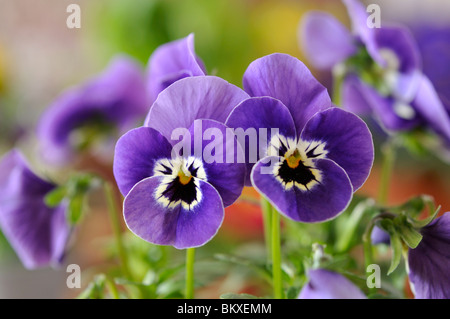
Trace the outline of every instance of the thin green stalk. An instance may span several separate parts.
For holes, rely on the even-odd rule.
[[[379,193],[378,200],[379,204],[383,205],[387,203],[388,199],[390,181],[393,169],[395,157],[395,146],[393,141],[389,141],[383,146],[382,150],[383,156],[381,170],[381,175],[379,189]]]
[[[188,299],[193,299],[194,297],[194,270],[195,252],[195,248],[188,248],[186,251],[186,267],[185,298]]]
[[[273,283],[274,299],[282,299],[283,297],[282,279],[281,260],[281,253],[280,226],[280,215],[276,210],[272,210],[272,221],[271,225],[272,229],[271,237],[272,235],[272,269]]]
[[[342,86],[344,78],[345,72],[341,69],[338,68],[333,70],[333,81],[332,100],[333,104],[339,107],[341,107],[342,99]]]
[[[121,226],[120,222],[118,218],[119,211],[118,211],[113,190],[109,182],[104,182],[104,187],[103,187],[108,207],[108,211],[112,228],[114,233],[116,244],[119,256],[121,263],[122,271],[124,275],[127,279],[131,279],[131,277],[128,264],[128,260],[127,256],[122,239],[122,233]]]
[[[111,295],[113,299],[120,299],[120,295],[118,291],[117,287],[112,278],[106,277],[105,280],[106,285],[107,285]]]
[[[272,228],[271,230],[272,215],[273,213],[271,204],[265,199],[266,198],[261,197],[261,205],[263,216],[264,236],[266,251],[267,256],[267,260],[271,260],[271,249],[272,251],[271,242],[271,234]]]

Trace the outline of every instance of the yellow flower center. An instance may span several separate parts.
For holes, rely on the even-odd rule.
[[[287,163],[290,168],[294,168],[298,167],[300,160],[301,162],[301,157],[298,150],[295,150],[293,154],[287,157],[286,158]]]

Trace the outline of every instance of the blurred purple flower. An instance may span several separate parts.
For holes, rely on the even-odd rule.
[[[297,299],[365,299],[367,298],[360,289],[344,276],[338,273],[324,269],[313,269],[308,272],[309,279],[306,285],[302,289]]]
[[[46,195],[56,187],[37,176],[32,172],[19,151],[13,150],[3,156],[0,162],[0,228],[26,268],[33,269],[50,265],[57,266],[61,264],[65,253],[65,248],[70,232],[70,227],[66,221],[65,212],[65,205],[61,204],[55,207],[48,207],[44,201]]]
[[[161,92],[154,103],[144,126],[128,132],[119,139],[116,146],[113,169],[118,186],[124,197],[124,218],[130,230],[138,236],[149,242],[161,245],[171,245],[179,249],[201,246],[210,240],[217,232],[221,225],[224,215],[224,207],[231,205],[240,195],[244,185],[245,173],[245,164],[237,161],[239,154],[238,144],[235,139],[223,141],[219,139],[205,143],[203,137],[207,129],[218,131],[225,137],[227,127],[223,124],[231,109],[249,96],[237,87],[219,78],[210,76],[182,78]],[[176,143],[171,135],[178,131],[183,133],[182,143],[190,152],[181,155],[174,150]],[[205,150],[213,142],[215,151],[214,161],[205,156]],[[230,163],[227,159],[227,151],[232,151],[236,159]]]
[[[416,299],[450,299],[450,279],[449,275],[450,263],[450,212],[447,212],[426,226],[421,229],[422,239],[418,246],[414,249],[409,249],[408,254],[409,278]]]
[[[52,163],[59,164],[66,164],[76,152],[77,148],[85,146],[100,136],[106,136],[111,137],[138,125],[144,118],[149,109],[149,104],[147,100],[144,75],[139,65],[130,58],[121,56],[113,59],[105,70],[99,75],[83,84],[63,92],[43,114],[38,127],[38,134],[41,144],[41,151],[46,160]]]
[[[380,28],[368,28],[367,23],[367,14],[365,8],[358,0],[342,0],[347,8],[352,24],[352,31],[347,30],[336,18],[329,14],[321,12],[310,12],[302,22],[300,30],[303,48],[312,65],[318,68],[331,70],[343,78],[341,91],[343,107],[360,115],[374,117],[384,129],[390,132],[407,131],[422,127],[429,128],[439,135],[445,142],[450,143],[450,119],[430,80],[421,71],[422,67],[420,53],[416,43],[409,30],[402,26],[385,24]]]
[[[347,207],[355,191],[362,186],[369,174],[373,163],[374,155],[372,136],[365,123],[354,114],[332,106],[330,99],[326,90],[313,76],[303,63],[294,57],[284,54],[272,54],[256,60],[250,64],[244,75],[244,88],[252,97],[244,101],[235,108],[226,121],[226,125],[235,129],[267,129],[267,142],[260,145],[258,163],[252,162],[248,156],[250,146],[248,142],[243,146],[247,161],[247,172],[252,171],[245,183],[252,185],[275,206],[279,212],[296,221],[309,222],[319,222],[333,218]],[[277,134],[272,134],[272,129],[278,130]]]
[[[155,101],[159,93],[176,81],[186,77],[207,75],[206,69],[201,59],[195,54],[194,39],[194,34],[190,33],[187,37],[164,44],[157,48],[150,57],[148,64],[148,75],[147,79],[150,105]]]
[[[390,243],[390,236],[388,232],[377,226],[374,226],[374,227],[371,233],[371,240],[372,244],[376,245],[379,244],[385,244],[389,245]]]
[[[418,45],[422,57],[423,69],[424,74],[429,78],[436,90],[441,100],[444,104],[449,114],[450,114],[450,79],[447,72],[450,68],[450,26],[442,26],[420,25],[413,28],[413,33]]]

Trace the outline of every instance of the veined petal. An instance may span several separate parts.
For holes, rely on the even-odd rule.
[[[344,276],[338,273],[324,269],[313,269],[308,272],[308,282],[302,289],[297,299],[365,299],[367,298],[360,289]]]
[[[244,73],[243,83],[245,91],[249,93],[252,97],[261,96],[269,96],[280,100],[289,110],[294,120],[297,132],[300,133],[307,121],[316,113],[331,107],[331,100],[325,87],[320,84],[314,77],[305,65],[298,59],[286,54],[275,53],[258,59],[252,62]]]
[[[345,170],[352,183],[354,191],[362,186],[370,173],[374,159],[374,147],[371,133],[364,121],[352,113],[343,110],[338,108],[332,108],[318,113],[309,120],[301,134],[302,141],[316,141],[325,144],[324,150],[327,158],[332,160]]]
[[[158,47],[152,54],[149,59],[148,66],[148,88],[150,96],[150,105],[155,101],[159,93],[176,81],[185,77],[206,75],[206,70],[202,61],[195,53],[194,42],[194,34],[190,33],[187,37],[164,44]]]
[[[302,186],[303,181],[307,176],[303,176],[297,172],[293,172],[287,175],[285,171],[281,177],[280,170],[280,166],[284,159],[280,157],[271,156],[261,159],[254,167],[251,174],[252,183],[259,193],[268,199],[280,213],[295,221],[312,223],[317,222],[322,222],[333,218],[345,210],[352,197],[353,191],[349,177],[344,170],[331,160],[325,159],[317,159],[313,161],[314,167],[311,171],[314,176],[309,176],[309,180],[307,184]]]
[[[207,181],[218,191],[222,198],[225,207],[232,205],[241,194],[244,186],[246,172],[246,166],[244,160],[244,153],[234,134],[233,130],[221,123],[213,120],[195,120],[189,130],[191,146],[191,156],[202,159],[202,165],[205,171]]]
[[[162,158],[171,158],[172,145],[157,131],[148,127],[141,127],[132,130],[123,135],[118,141],[115,148],[115,153],[114,157],[113,170],[116,181],[121,193],[125,196],[137,182],[154,175],[154,170],[155,162]]]
[[[159,94],[149,113],[144,125],[151,127],[159,131],[169,140],[175,129],[184,128],[189,128],[196,119],[212,119],[224,123],[233,108],[243,100],[249,97],[244,91],[237,87],[218,77],[212,76],[200,76],[196,77],[190,77],[179,80]]]
[[[354,76],[348,85],[351,85],[352,95],[349,95],[350,98],[355,97],[361,101],[365,101],[365,105],[363,108],[363,116],[369,107],[372,111],[372,114],[382,127],[388,131],[403,131],[410,130],[422,123],[420,117],[411,105],[405,104],[398,101],[391,97],[386,97],[381,95],[376,90],[355,77]],[[344,95],[343,107],[347,108],[351,111],[358,111],[357,107],[354,106],[354,102],[350,99],[347,100]]]
[[[422,228],[421,233],[423,237],[418,246],[414,249],[409,249],[408,254],[409,277],[416,299],[450,299],[450,278],[448,275],[448,271],[450,264],[450,212],[447,212],[436,219],[426,227]]]
[[[21,154],[17,151],[13,150],[3,157],[0,163],[0,226],[5,236],[26,268],[33,269],[50,265],[56,266],[61,264],[70,232],[70,228],[65,217],[65,205],[61,204],[53,209],[45,205],[44,198],[47,193],[54,189],[55,185],[41,179],[31,171]]]
[[[245,100],[235,107],[226,121],[226,125],[234,129],[238,139],[245,151],[245,159],[247,166],[246,186],[251,186],[250,175],[253,165],[263,157],[267,151],[267,145],[270,141],[272,136],[278,133],[285,137],[296,139],[297,135],[294,122],[290,113],[286,106],[279,100],[269,97],[256,97]]]
[[[332,15],[327,13],[317,11],[313,11],[306,14],[301,23],[299,32],[300,36],[301,49],[305,52],[306,56],[313,66],[319,69],[331,69],[337,64],[345,60],[357,52],[357,48],[354,42],[354,38],[348,29]]]
[[[135,185],[124,200],[124,218],[129,229],[135,234],[148,242],[160,245],[171,245],[179,249],[201,246],[213,238],[221,226],[224,216],[224,209],[220,195],[210,184],[199,179],[195,179],[197,190],[197,195],[195,206],[187,208],[178,197],[175,202],[168,205],[161,192],[161,188],[166,186],[166,177],[160,176],[154,176],[143,180]]]

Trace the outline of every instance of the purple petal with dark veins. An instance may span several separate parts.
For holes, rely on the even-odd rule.
[[[364,121],[352,113],[343,110],[339,108],[332,108],[318,113],[309,120],[301,134],[301,139],[305,141],[319,141],[325,143],[325,157],[332,160],[345,170],[352,183],[354,191],[360,188],[368,177],[370,173],[374,159],[374,147],[371,133]]]
[[[154,166],[156,161],[162,158],[171,158],[172,145],[157,131],[148,127],[139,127],[124,134],[118,141],[116,145],[113,166],[113,171],[119,189],[125,197],[133,186],[140,181],[146,178],[154,175]]]
[[[280,100],[289,110],[294,120],[297,132],[299,134],[308,120],[316,113],[331,107],[331,100],[325,87],[316,80],[309,70],[301,61],[296,58],[286,54],[275,53],[258,59],[252,62],[244,73],[243,83],[245,91],[249,93],[252,97],[263,96],[269,96]]]
[[[409,279],[413,287],[415,298],[420,299],[450,299],[450,278],[447,273],[450,268],[450,212],[447,212],[436,219],[427,226],[421,229],[422,239],[418,246],[414,249],[409,249],[408,253]]]
[[[252,183],[258,192],[268,199],[277,210],[279,212],[285,216],[295,221],[312,223],[317,222],[321,222],[332,219],[341,213],[348,205],[352,197],[353,191],[349,177],[343,169],[331,160],[325,159],[318,159],[314,160],[315,168],[320,172],[321,176],[320,182],[306,190],[301,190],[295,185],[288,189],[278,180],[270,167],[274,164],[282,162],[284,158],[271,156],[261,159],[254,167],[251,175]]]
[[[173,208],[165,207],[157,198],[156,191],[164,182],[165,177],[158,176],[154,176],[143,180],[135,185],[126,197],[124,201],[124,218],[129,229],[135,234],[141,238],[151,243],[161,245],[170,245],[180,249],[202,246],[214,237],[218,231],[222,223],[224,216],[224,209],[220,195],[210,184],[201,180],[197,180],[202,195],[198,204],[191,209],[186,209],[180,204]]]
[[[288,109],[279,100],[269,97],[255,97],[243,101],[232,111],[225,124],[234,129],[239,141],[245,150],[245,158],[247,165],[247,169],[246,186],[251,186],[250,175],[253,166],[261,157],[266,156],[267,148],[267,143],[269,143],[272,135],[278,131],[281,135],[295,139],[297,135],[292,117]]]
[[[219,122],[211,120],[195,120],[189,130],[191,146],[191,155],[202,160],[206,175],[207,180],[219,193],[222,198],[225,207],[229,206],[235,202],[242,192],[244,185],[246,173],[246,166],[244,162],[244,153],[234,134],[232,129]]]

